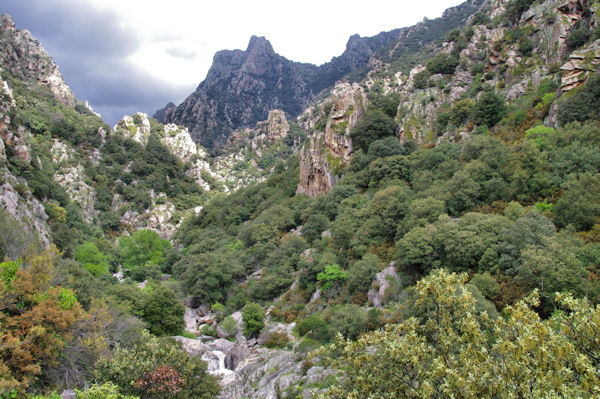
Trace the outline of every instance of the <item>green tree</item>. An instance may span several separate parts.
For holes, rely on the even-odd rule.
[[[304,336],[308,333],[314,339],[322,343],[325,343],[329,341],[331,336],[329,328],[326,322],[320,317],[316,314],[311,314],[301,321],[298,325],[298,331],[300,336]]]
[[[139,396],[147,399],[162,398],[185,399],[211,399],[216,398],[220,390],[217,380],[206,372],[206,363],[196,356],[190,356],[185,352],[170,338],[157,338],[146,332],[136,344],[128,348],[117,346],[112,354],[100,359],[96,365],[95,376],[101,382],[111,382],[117,385],[122,394]],[[166,375],[172,378],[166,379],[160,377]]]
[[[355,339],[367,329],[367,313],[364,308],[355,304],[346,304],[344,305],[338,305],[331,308],[327,315],[326,319],[329,325],[332,335],[340,334],[347,339]]]
[[[532,308],[539,305],[537,292],[505,310],[506,318],[500,317],[492,320],[486,312],[478,311],[474,297],[464,284],[468,276],[452,274],[440,269],[418,282],[415,288],[414,305],[420,309],[421,314],[381,330],[366,334],[354,342],[338,339],[335,347],[322,350],[322,355],[331,354],[332,365],[344,370],[344,377],[318,398],[391,397],[400,398],[467,397],[540,397],[544,396],[565,397],[593,396],[597,394],[600,375],[597,369],[597,347],[588,352],[598,341],[585,334],[598,323],[600,308],[592,309],[584,304],[579,311],[580,323],[571,317],[559,319],[560,324],[541,320]],[[573,308],[576,303],[571,297],[565,302]]]
[[[87,242],[77,246],[75,249],[75,258],[84,268],[95,276],[98,277],[109,272],[109,268],[110,266],[105,256],[93,242]]]
[[[244,327],[244,333],[248,338],[257,337],[260,332],[264,327],[264,323],[265,311],[259,304],[255,303],[247,303],[242,310],[242,318],[245,324]]]
[[[362,259],[354,263],[350,268],[348,272],[348,287],[351,293],[356,293],[364,295],[368,292],[375,277],[375,274],[380,271],[381,262],[377,256],[372,254],[365,254]]]
[[[302,236],[306,239],[308,243],[312,243],[321,238],[321,234],[327,227],[330,221],[324,215],[320,214],[314,214],[310,215],[304,224],[302,230]]]
[[[146,299],[143,305],[143,320],[148,324],[148,328],[151,333],[158,336],[163,335],[175,335],[180,334],[184,326],[183,317],[185,310],[185,306],[181,302],[177,300],[173,291],[162,286],[158,286],[153,290]]]
[[[355,150],[361,149],[365,152],[367,152],[371,144],[377,140],[394,135],[395,124],[394,120],[379,109],[369,109],[361,118],[356,128],[351,131],[350,135],[352,139],[352,144]]]
[[[433,57],[428,60],[426,64],[427,69],[430,73],[435,74],[441,73],[442,74],[454,74],[455,70],[459,63],[458,58],[451,55],[447,53],[438,53]]]
[[[484,125],[490,128],[494,127],[506,114],[506,108],[505,101],[498,95],[492,92],[484,92],[474,105],[473,110],[473,119],[480,125]]]
[[[586,231],[591,229],[598,221],[600,214],[600,203],[597,196],[600,192],[600,182],[599,175],[593,175],[589,173],[585,173],[577,179],[571,178],[564,183],[565,191],[552,210],[553,218],[556,224],[560,227],[565,227],[570,224],[580,231]]]
[[[146,268],[152,264],[162,268],[164,261],[164,254],[166,250],[170,249],[170,244],[168,240],[161,239],[155,231],[151,230],[138,230],[129,237],[123,235],[119,240],[119,246],[121,249],[121,261],[125,269],[131,272]]]
[[[345,281],[347,277],[347,273],[341,269],[338,264],[331,264],[325,266],[325,271],[317,274],[317,280],[322,283],[322,287],[324,291],[326,291],[338,287],[341,282]]]

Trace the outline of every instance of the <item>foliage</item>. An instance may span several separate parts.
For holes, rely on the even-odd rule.
[[[121,260],[123,265],[126,270],[132,273],[139,269],[143,270],[153,265],[162,267],[164,263],[164,255],[166,250],[170,249],[170,244],[168,240],[161,239],[155,231],[151,230],[138,230],[129,237],[125,236],[120,237],[119,242],[119,246],[121,249]],[[139,278],[140,281],[145,278]]]
[[[104,255],[93,242],[87,242],[77,246],[75,249],[75,259],[89,272],[97,278],[103,274],[108,273],[109,269],[109,265]]]
[[[175,342],[168,338],[157,338],[149,334],[145,333],[140,341],[130,348],[117,347],[111,357],[102,357],[96,365],[95,375],[102,383],[111,381],[118,386],[121,393],[128,395],[136,395],[146,398],[215,398],[219,392],[217,380],[206,372],[206,364],[198,357],[189,356]]]
[[[588,79],[585,84],[559,104],[558,120],[561,126],[574,121],[583,122],[589,120],[598,120],[600,117],[598,110],[600,106],[600,74],[593,74]]]
[[[489,128],[493,127],[506,115],[506,106],[504,100],[498,95],[492,92],[484,92],[474,105],[473,112],[473,118],[478,124],[485,125]]]
[[[176,335],[180,333],[184,327],[183,316],[185,312],[185,306],[177,300],[173,291],[167,288],[160,286],[152,290],[143,304],[143,320],[148,324],[148,328],[151,333],[157,335]]]
[[[353,147],[356,149],[361,149],[366,153],[368,150],[370,145],[375,141],[394,134],[395,124],[394,120],[387,115],[382,111],[378,109],[368,109],[359,121],[357,127],[351,131],[350,135],[352,139]]]
[[[298,325],[298,331],[300,336],[304,336],[308,334],[314,339],[322,343],[325,343],[329,341],[331,335],[327,323],[320,317],[316,314],[311,314],[302,320]]]
[[[242,310],[242,318],[245,324],[244,327],[244,334],[249,338],[258,336],[260,332],[264,327],[264,323],[265,311],[259,304],[255,303],[247,303]]]
[[[340,266],[336,264],[325,265],[325,271],[317,274],[317,280],[322,283],[322,287],[324,291],[328,290],[332,288],[337,284],[347,279],[347,273],[340,269]]]
[[[459,63],[458,58],[451,55],[447,53],[439,53],[427,61],[426,66],[428,71],[433,74],[437,74],[439,73],[452,75]]]
[[[487,314],[476,311],[474,297],[463,285],[467,276],[452,274],[441,270],[420,281],[415,288],[416,303],[422,305],[426,313],[420,318],[413,317],[403,322],[363,336],[355,342],[338,339],[336,346],[330,353],[338,353],[339,357],[333,359],[333,365],[344,369],[346,377],[320,397],[337,398],[379,396],[408,397],[481,397],[490,395],[504,397],[509,393],[521,395],[592,396],[597,393],[599,375],[595,366],[595,359],[577,346],[577,342],[560,333],[551,322],[541,320],[532,308],[539,303],[536,293],[506,310],[507,319],[498,318],[493,322]]]
[[[288,333],[275,331],[276,332],[271,333],[264,344],[269,348],[283,348],[287,346],[289,342],[289,339],[287,334]]]
[[[329,220],[324,215],[320,214],[314,214],[309,216],[303,226],[302,231],[302,235],[310,244],[316,240],[321,238],[321,233],[326,230],[329,223]]]
[[[232,337],[236,335],[238,328],[238,323],[231,315],[226,317],[223,321],[220,326],[226,337]]]
[[[95,384],[88,389],[84,391],[76,390],[76,397],[83,399],[135,399],[139,397],[135,396],[123,395],[119,392],[119,390],[117,386],[111,382],[107,382],[101,385]]]

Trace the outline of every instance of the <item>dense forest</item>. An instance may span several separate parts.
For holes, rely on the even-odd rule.
[[[554,1],[510,0],[500,11],[495,1],[471,17],[467,26],[449,31],[429,21],[431,38],[420,31],[393,51],[381,49],[383,69],[349,75],[364,82],[364,111],[353,106],[340,114],[335,101],[319,99],[291,125],[293,138],[281,138],[277,152],[246,152],[257,159],[269,159],[266,179],[229,192],[206,172],[207,190],[188,173],[199,157],[182,160],[164,143],[169,129],[150,118],[147,138],[143,144],[133,138],[145,123],[138,115],[125,130],[111,129],[81,103],[71,107],[56,100],[51,91],[7,69],[0,74],[11,91],[2,95],[3,182],[24,202],[41,204],[48,230],[48,239],[6,206],[0,208],[0,382],[0,398],[58,399],[63,389],[76,389],[76,398],[216,398],[228,390],[218,374],[209,372],[204,358],[183,348],[180,342],[221,339],[271,358],[291,353],[300,381],[273,388],[273,397],[363,398],[510,397],[600,397],[600,78],[594,62],[575,88],[566,91],[560,69],[543,61],[543,47],[532,39],[546,31],[519,24],[530,10],[554,9]],[[329,130],[353,144],[350,162],[326,158],[336,184],[315,198],[297,194],[305,150]],[[584,1],[580,20],[570,28],[561,62],[573,52],[591,49],[585,57],[595,59],[600,30],[594,6]],[[165,238],[155,230],[123,224],[123,216],[145,212],[172,203],[169,222],[178,227],[173,235]],[[487,58],[473,64],[465,61],[472,42],[482,49],[518,48],[522,63],[510,69]],[[75,183],[93,193],[91,206],[86,206],[54,176],[76,167],[84,177]],[[203,308],[209,320],[193,332],[183,320],[188,311]],[[390,78],[404,71],[410,84],[393,89]],[[496,42],[482,40],[484,30],[500,29],[504,35]],[[420,111],[419,134],[412,134],[407,121]],[[330,128],[342,113],[348,135]],[[502,89],[517,81],[523,90],[514,97]],[[450,99],[458,79],[468,82],[459,96]],[[74,151],[57,160],[57,141]],[[548,14],[539,14],[549,30],[557,25]],[[265,368],[259,373],[277,375],[280,366]],[[353,111],[359,117],[348,127]]]

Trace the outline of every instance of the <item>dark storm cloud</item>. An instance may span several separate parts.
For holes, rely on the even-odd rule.
[[[180,100],[191,91],[191,87],[174,86],[153,77],[139,67],[125,60],[139,47],[139,39],[133,30],[127,28],[126,21],[121,21],[115,13],[109,11],[96,9],[86,3],[76,0],[0,0],[0,13],[7,13],[11,15],[18,29],[28,29],[42,44],[58,64],[65,79],[79,99],[88,101],[97,112],[101,113],[106,122],[113,125],[125,114],[142,111],[150,114],[170,101]]]

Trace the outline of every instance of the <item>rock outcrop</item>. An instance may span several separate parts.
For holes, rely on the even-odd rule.
[[[400,282],[398,274],[395,266],[395,262],[391,262],[390,265],[380,272],[376,274],[375,279],[372,286],[368,292],[368,299],[370,304],[375,307],[381,307],[385,298],[387,290],[393,284],[399,284]]]
[[[0,64],[16,77],[23,80],[47,86],[60,101],[69,106],[74,106],[79,102],[65,82],[59,69],[50,56],[37,40],[26,30],[17,30],[10,16],[4,13],[0,18]]]
[[[358,119],[366,109],[366,96],[362,87],[357,84],[340,83],[331,91],[331,109],[329,115],[324,115],[327,119],[324,131],[316,131],[308,139],[300,153],[300,173],[297,193],[315,197],[332,189],[339,178],[344,167],[348,165],[353,150],[350,135],[350,131],[357,125]]]
[[[310,64],[292,62],[275,53],[270,43],[263,37],[252,36],[246,50],[221,51],[215,54],[212,66],[206,78],[190,96],[175,109],[168,105],[154,114],[161,123],[174,123],[188,127],[195,141],[210,149],[224,147],[228,138],[235,129],[254,126],[258,121],[267,119],[268,112],[273,109],[281,109],[287,116],[295,116],[301,113],[319,92],[332,86],[339,79],[350,72],[366,65],[376,50],[396,40],[399,30],[394,30],[366,39],[354,34],[349,40],[344,53],[330,62],[318,67]]]
[[[572,52],[567,63],[566,63],[560,68],[562,72],[561,89],[562,92],[567,92],[584,84],[590,73],[596,71],[600,63],[600,39],[598,39],[590,46],[584,49]]]

